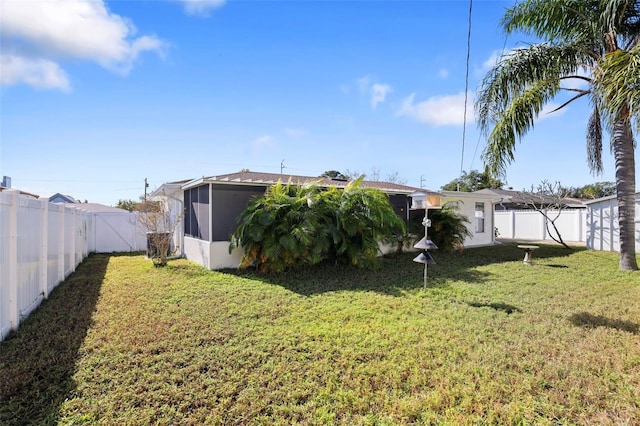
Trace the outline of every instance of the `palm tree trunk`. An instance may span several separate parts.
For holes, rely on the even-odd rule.
[[[620,247],[620,256],[619,269],[632,271],[638,269],[635,247],[635,163],[633,137],[630,120],[621,118],[614,124],[613,147],[616,169],[616,187],[618,206],[618,216]]]

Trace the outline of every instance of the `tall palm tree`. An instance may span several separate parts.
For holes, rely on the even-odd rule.
[[[633,130],[640,131],[640,0],[524,0],[506,11],[501,23],[507,34],[517,31],[523,32],[545,41],[505,53],[483,81],[476,102],[476,107],[480,128],[488,137],[483,157],[489,169],[495,174],[503,173],[507,164],[514,161],[515,142],[533,127],[535,119],[547,102],[563,91],[572,95],[557,110],[583,97],[590,99],[592,111],[587,128],[587,154],[589,166],[593,172],[602,172],[602,135],[606,131],[611,135],[611,146],[615,159],[620,241],[620,270],[638,270],[635,252],[635,167]],[[580,80],[585,83],[572,88],[566,85]]]

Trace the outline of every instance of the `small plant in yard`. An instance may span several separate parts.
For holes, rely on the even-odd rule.
[[[428,236],[438,247],[441,251],[461,251],[464,247],[464,240],[472,235],[466,225],[470,223],[466,216],[461,213],[456,201],[449,201],[443,205],[441,209],[431,209],[428,214],[431,221],[431,226],[428,231]],[[424,235],[425,229],[423,223],[423,218],[416,216],[409,224],[408,228],[411,233],[417,235]]]
[[[172,246],[173,236],[176,229],[180,222],[181,215],[170,208],[170,204],[161,196],[158,200],[141,202],[136,206],[137,214],[136,218],[139,229],[144,232],[147,239],[147,256],[152,260],[154,265],[158,267],[166,266],[168,259],[172,252]]]

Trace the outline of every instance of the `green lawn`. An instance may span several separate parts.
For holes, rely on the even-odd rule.
[[[382,270],[371,272],[331,265],[267,278],[248,273],[207,271],[187,261],[173,261],[165,268],[155,268],[140,255],[91,255],[12,336],[0,345],[0,424],[155,424],[178,425],[221,424],[635,424],[640,420],[640,274],[617,271],[618,254],[543,246],[535,253],[534,266],[522,265],[523,253],[514,244],[468,250],[460,254],[433,253],[438,264],[429,268],[429,290],[422,292],[422,266],[411,261],[415,253],[384,259]]]

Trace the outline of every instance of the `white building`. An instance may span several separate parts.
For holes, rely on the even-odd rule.
[[[606,251],[620,251],[617,197],[614,195],[586,202],[587,208],[587,236],[586,247],[590,249]],[[635,244],[636,252],[640,252],[640,191],[635,194],[636,205],[635,208]]]

